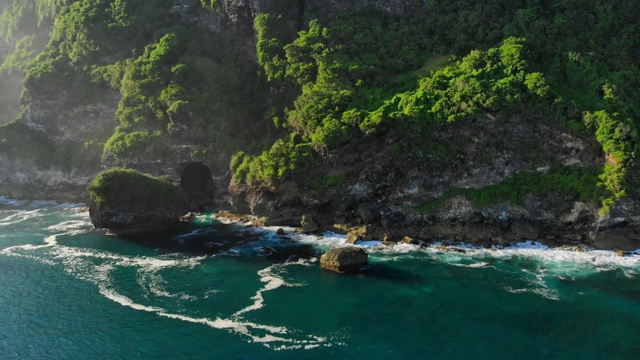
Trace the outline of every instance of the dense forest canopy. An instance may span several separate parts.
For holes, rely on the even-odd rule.
[[[418,127],[426,127],[433,122],[451,122],[490,113],[511,114],[526,112],[544,121],[560,123],[573,131],[591,133],[602,146],[607,158],[598,181],[603,211],[615,200],[638,188],[633,182],[638,169],[634,159],[638,151],[638,79],[638,57],[637,14],[630,10],[632,3],[618,2],[569,1],[540,1],[503,2],[495,1],[429,1],[424,11],[409,17],[399,17],[378,11],[311,21],[292,41],[285,16],[274,14],[260,14],[256,20],[258,58],[264,73],[276,88],[300,92],[291,105],[276,121],[288,129],[293,135],[275,143],[270,150],[255,156],[239,153],[232,162],[236,182],[267,183],[309,164],[310,159],[353,139],[388,128],[399,134],[404,155],[414,156],[422,141],[413,135]],[[582,183],[581,189],[592,188]]]
[[[24,82],[30,97],[47,96],[63,87],[74,104],[95,102],[108,88],[120,92],[116,131],[99,141],[106,164],[127,166],[133,159],[160,154],[171,144],[197,144],[196,154],[216,167],[231,165],[234,183],[264,186],[301,172],[345,144],[388,132],[397,139],[397,150],[406,156],[424,160],[430,151],[429,138],[415,135],[435,124],[497,115],[507,117],[527,113],[527,118],[564,127],[570,131],[590,135],[600,144],[605,159],[595,172],[571,166],[548,174],[559,176],[586,198],[595,199],[605,212],[615,199],[634,195],[638,187],[638,135],[640,71],[640,12],[632,1],[536,0],[427,1],[422,10],[406,14],[367,9],[354,13],[305,14],[298,1],[271,0],[254,16],[255,40],[226,25],[206,30],[201,19],[222,12],[223,1],[117,0],[13,0],[3,5],[0,26],[3,60],[0,77]],[[549,188],[542,180],[536,186]]]

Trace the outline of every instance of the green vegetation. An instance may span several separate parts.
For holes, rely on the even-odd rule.
[[[368,12],[314,20],[291,41],[290,22],[285,13],[262,14],[256,20],[258,59],[265,75],[274,86],[293,95],[293,99],[276,121],[298,137],[296,148],[305,145],[313,150],[312,157],[317,158],[356,138],[391,130],[399,139],[391,150],[396,153],[408,148],[407,155],[451,151],[439,145],[421,142],[414,129],[428,129],[432,123],[483,117],[485,113],[523,114],[569,130],[592,134],[602,147],[606,162],[599,173],[589,172],[588,184],[598,183],[599,191],[586,186],[576,186],[579,197],[601,202],[605,212],[616,199],[636,194],[638,171],[635,159],[640,149],[638,138],[639,99],[636,91],[640,74],[637,65],[640,39],[635,35],[640,13],[628,2],[563,0],[555,3],[518,1],[507,4],[486,0],[474,2],[429,1],[423,12],[405,17],[378,12]],[[269,150],[260,155],[238,154],[232,164],[236,182],[269,183],[291,171],[304,171],[289,160],[295,148],[277,143],[278,151]],[[531,186],[517,176],[505,183],[517,194],[531,190]],[[526,174],[527,178],[543,183],[560,175]]]
[[[451,190],[437,200],[417,207],[416,211],[425,213],[438,208],[443,205],[446,200],[458,196],[463,196],[471,200],[478,205],[487,205],[496,203],[500,201],[505,201],[521,205],[527,196],[532,194],[546,196],[553,198],[570,198],[574,200],[597,202],[601,199],[603,189],[599,187],[597,181],[602,169],[594,167],[586,168],[557,167],[545,174],[537,172],[524,172],[518,173],[499,184],[478,189],[471,189],[463,188]]]
[[[213,167],[226,167],[231,154],[241,149],[254,152],[263,149],[281,134],[264,115],[268,105],[268,89],[258,77],[258,66],[247,59],[247,48],[232,30],[223,28],[215,32],[204,31],[198,24],[184,20],[184,16],[200,16],[216,9],[215,1],[188,1],[185,7],[170,0],[131,1],[115,0],[12,0],[13,4],[4,10],[0,19],[0,36],[16,48],[7,55],[0,69],[0,74],[23,74],[28,96],[41,99],[55,97],[64,88],[64,100],[68,107],[99,102],[111,87],[123,94],[117,112],[118,125],[115,134],[99,141],[104,144],[103,159],[107,164],[125,166],[139,158],[165,154],[172,144],[192,143],[211,151],[207,159]],[[18,38],[19,34],[47,34],[50,27],[50,36]],[[15,94],[10,103],[19,104]],[[22,79],[21,75],[15,82],[19,84]]]
[[[100,167],[100,158],[102,149],[95,143],[79,143],[70,141],[58,146],[42,132],[30,130],[25,125],[18,121],[14,121],[10,123],[0,127],[0,153],[6,154],[15,159],[33,159],[38,167],[48,169],[54,164],[58,165],[61,170],[66,171],[70,171],[76,169],[82,169],[90,171],[97,171]]]
[[[167,205],[176,206],[176,201],[180,201],[181,197],[181,191],[179,183],[164,179],[152,177],[133,170],[121,169],[110,169],[97,175],[88,186],[87,189],[91,196],[93,201],[99,204],[107,203],[120,204],[135,204],[144,205],[150,207],[156,206],[160,208]]]
[[[315,188],[317,191],[324,192],[330,188],[340,185],[345,182],[346,178],[346,174],[339,173],[341,174],[330,175],[319,180],[315,184]]]
[[[175,145],[192,144],[193,154],[218,169],[231,165],[234,182],[267,187],[286,177],[298,178],[342,146],[387,133],[396,143],[389,145],[389,155],[423,162],[457,156],[455,147],[433,140],[438,126],[496,115],[536,121],[595,139],[602,151],[602,165],[597,169],[556,169],[550,174],[522,173],[495,187],[464,193],[480,202],[485,198],[519,200],[527,191],[576,192],[579,198],[600,202],[604,213],[619,198],[640,196],[639,137],[640,89],[640,12],[631,0],[481,1],[428,0],[423,10],[404,15],[367,9],[356,13],[321,13],[328,6],[285,0],[266,1],[255,19],[255,59],[250,52],[254,36],[240,25],[235,29],[217,25],[217,12],[225,9],[215,0],[189,0],[178,4],[171,0],[12,0],[0,7],[0,81],[12,85],[0,88],[0,110],[17,101],[16,88],[25,83],[24,99],[56,99],[61,92],[68,107],[100,102],[105,93],[120,92],[116,131],[86,145],[92,157],[100,145],[104,164],[127,166],[141,158],[164,158]],[[0,151],[21,151],[21,142],[10,137],[21,129],[16,124],[0,129]],[[306,180],[306,186],[324,191],[348,180],[344,174]],[[46,160],[50,140],[44,139],[39,149]],[[202,21],[211,21],[212,32],[204,30]]]

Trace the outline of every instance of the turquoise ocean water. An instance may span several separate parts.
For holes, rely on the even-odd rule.
[[[317,259],[323,250],[344,245],[344,237],[328,234],[322,237],[290,235],[288,240],[278,237],[273,229],[258,229],[220,223],[209,215],[200,216],[189,234],[172,234],[144,239],[122,239],[93,229],[81,205],[10,201],[0,197],[0,359],[326,359],[334,356],[347,359],[640,359],[640,253],[622,257],[603,250],[584,253],[548,249],[528,242],[501,250],[467,249],[466,254],[406,245],[389,248],[372,241],[363,245],[370,254],[370,268],[361,275],[340,275],[320,270]]]

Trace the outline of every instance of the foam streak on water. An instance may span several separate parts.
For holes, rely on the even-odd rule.
[[[558,301],[561,297],[560,293],[550,285],[560,280],[583,278],[603,271],[621,270],[627,278],[634,279],[640,274],[640,249],[623,256],[618,256],[614,251],[604,250],[592,250],[584,252],[572,251],[559,248],[549,248],[539,243],[528,241],[517,243],[509,247],[488,249],[461,244],[448,249],[438,243],[427,246],[404,244],[397,244],[393,246],[387,246],[378,241],[363,241],[355,245],[346,243],[346,236],[328,232],[319,237],[311,235],[293,235],[298,241],[327,249],[349,246],[357,246],[365,249],[370,254],[370,261],[383,262],[399,261],[411,256],[422,254],[423,258],[445,263],[453,266],[482,269],[488,266],[503,272],[505,268],[492,265],[497,262],[503,264],[524,261],[533,261],[538,264],[535,270],[516,268],[522,278],[526,280],[527,286],[521,287],[505,286],[504,290],[514,294],[530,293],[538,295],[546,299]]]
[[[484,326],[497,316],[508,322],[510,316],[525,318],[528,307],[517,308],[519,301],[552,311],[545,321],[555,321],[566,307],[574,306],[573,299],[591,290],[591,299],[603,299],[598,276],[619,275],[625,284],[634,283],[640,273],[640,252],[621,257],[610,251],[576,252],[549,248],[533,242],[524,242],[502,249],[486,249],[463,245],[452,248],[399,244],[391,247],[374,240],[358,244],[370,254],[371,270],[359,276],[342,276],[319,271],[316,258],[279,260],[258,253],[266,246],[275,247],[274,254],[283,249],[277,246],[300,246],[322,250],[353,245],[347,244],[345,235],[329,233],[319,236],[297,234],[287,227],[289,241],[283,241],[275,234],[276,228],[237,227],[240,234],[251,233],[246,243],[231,243],[232,248],[216,255],[198,255],[157,251],[145,246],[130,243],[94,230],[86,214],[71,206],[63,207],[47,203],[41,206],[23,204],[24,210],[3,203],[8,209],[0,210],[0,256],[18,257],[39,262],[93,289],[92,294],[119,305],[115,307],[127,314],[132,310],[153,314],[150,318],[163,321],[173,320],[227,332],[240,343],[254,343],[271,350],[303,350],[323,351],[322,348],[361,341],[357,348],[367,350],[368,357],[395,358],[392,350],[405,351],[389,341],[415,347],[431,338],[433,350],[440,342],[452,349],[448,341],[437,337],[446,330],[457,335],[470,325],[466,338],[482,334],[491,334],[494,328]],[[226,238],[214,229],[204,227],[174,238],[175,242],[187,244],[194,239],[223,243]],[[605,298],[616,306],[632,307],[637,296],[633,286]],[[484,311],[475,307],[475,301],[490,309],[496,300],[504,302],[499,311],[477,318]],[[426,346],[411,354],[404,352],[395,359],[429,355]],[[561,333],[581,330],[580,326],[570,322]],[[510,324],[499,328],[504,336],[515,334]],[[526,344],[541,333],[522,333]],[[443,350],[432,358],[457,357]],[[505,316],[503,307],[516,306],[514,312]],[[451,329],[450,318],[465,323]],[[414,330],[398,335],[405,324]],[[542,312],[525,319],[535,322]],[[499,340],[486,346],[499,346],[503,341]],[[198,218],[202,225],[208,218],[204,215]],[[593,309],[585,308],[589,314],[599,314]],[[469,287],[483,296],[467,292]],[[546,358],[549,354],[539,353],[537,358]],[[348,345],[330,349],[342,351]],[[412,336],[416,341],[402,341]],[[3,274],[0,260],[0,281]],[[475,299],[466,303],[466,297]],[[474,310],[465,312],[465,306]]]
[[[44,264],[54,266],[63,266],[65,271],[77,278],[95,284],[100,294],[112,301],[135,310],[155,313],[163,317],[194,323],[203,324],[216,329],[227,330],[248,338],[251,342],[260,343],[270,348],[281,350],[288,349],[296,349],[307,346],[313,347],[327,345],[325,338],[313,335],[290,337],[285,336],[291,331],[285,327],[266,325],[243,320],[243,315],[262,308],[266,305],[262,293],[275,290],[282,286],[300,286],[288,283],[276,272],[292,265],[307,266],[305,261],[273,265],[259,271],[258,275],[265,286],[257,291],[251,299],[254,303],[236,312],[226,319],[220,318],[193,317],[187,314],[172,313],[161,307],[138,302],[119,292],[113,281],[113,272],[123,268],[137,268],[137,281],[142,291],[152,298],[160,297],[173,298],[182,301],[195,300],[195,296],[182,293],[171,293],[164,288],[165,281],[160,274],[160,270],[177,269],[193,269],[210,256],[196,256],[186,257],[182,255],[151,257],[131,257],[105,251],[61,245],[58,240],[61,237],[72,237],[88,233],[94,229],[84,213],[81,218],[64,221],[48,226],[44,230],[53,234],[44,237],[43,244],[29,244],[10,247],[1,250],[0,255],[17,256],[32,259]],[[0,226],[10,226],[40,216],[40,210],[17,211],[0,220]],[[200,235],[204,231],[195,231],[193,235]],[[188,238],[189,234],[180,237]]]

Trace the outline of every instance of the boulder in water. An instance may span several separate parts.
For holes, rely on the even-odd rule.
[[[368,254],[363,249],[355,247],[344,247],[342,248],[333,249],[326,252],[321,256],[320,260],[321,268],[334,271],[341,273],[355,273],[361,271],[368,263]]]
[[[132,170],[118,169],[112,169],[99,174],[95,178],[87,188],[91,195],[90,217],[93,224],[96,228],[106,228],[119,235],[143,234],[170,230],[181,225],[180,217],[189,211],[185,194],[177,183],[167,180],[152,177]]]

